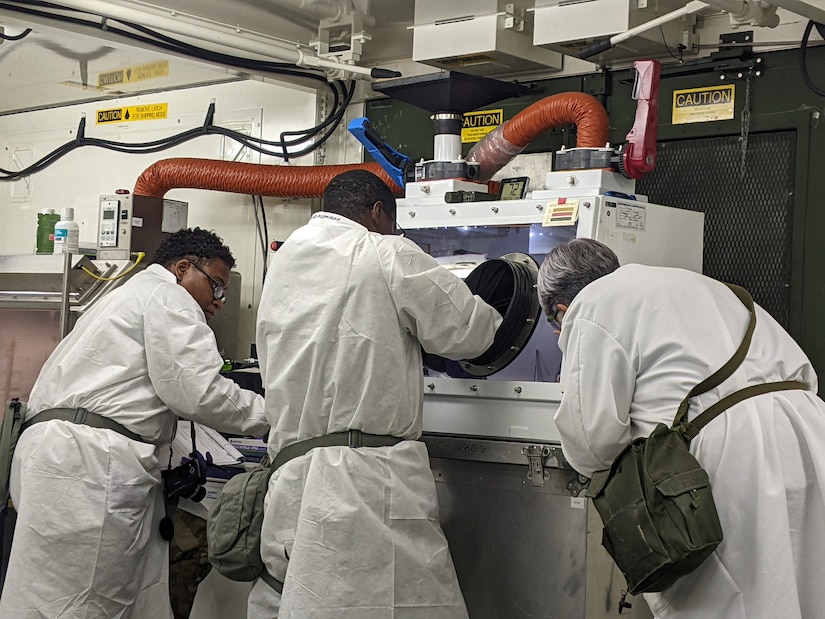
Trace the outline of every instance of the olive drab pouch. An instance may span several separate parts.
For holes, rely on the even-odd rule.
[[[626,578],[628,592],[633,594],[662,591],[697,568],[722,542],[723,534],[712,493],[708,474],[689,451],[690,442],[707,423],[732,406],[748,398],[774,391],[808,388],[803,383],[795,381],[774,382],[749,386],[726,396],[689,422],[687,415],[691,398],[715,388],[730,376],[746,356],[756,322],[752,299],[745,289],[727,284],[752,314],[744,339],[735,354],[724,366],[692,389],[680,404],[672,428],[659,423],[649,437],[633,440],[616,458],[609,469],[595,472],[586,491],[603,521],[603,545]]]
[[[252,581],[260,577],[266,572],[261,556],[261,531],[264,512],[264,500],[272,471],[268,465],[263,464],[254,470],[236,475],[230,478],[209,510],[207,521],[207,534],[209,561],[217,571],[229,579],[239,581]]]
[[[0,498],[1,504],[0,509],[5,509],[9,498],[9,482],[11,465],[14,451],[26,413],[26,403],[21,401],[16,397],[6,403],[0,430]]]
[[[587,491],[603,521],[603,545],[625,576],[629,593],[661,591],[673,584],[679,577],[692,571],[708,557],[722,541],[723,536],[707,473],[690,453],[687,445],[678,431],[660,423],[648,438],[631,442],[608,469],[594,474]]]

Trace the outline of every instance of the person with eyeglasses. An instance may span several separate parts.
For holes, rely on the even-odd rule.
[[[179,418],[192,420],[224,432],[261,436],[269,431],[262,396],[242,389],[219,373],[224,364],[207,321],[223,307],[234,257],[216,234],[196,227],[171,234],[157,249],[152,264],[106,295],[84,313],[46,361],[31,392],[24,427],[14,453],[10,483],[17,519],[10,560],[0,604],[1,619],[72,616],[102,619],[172,619],[169,588],[169,546],[158,530],[165,513],[160,471],[172,466],[169,446]]]
[[[268,446],[270,456],[284,462],[270,478],[261,535],[261,555],[270,575],[283,584],[281,594],[260,578],[249,595],[248,619],[356,617],[466,619],[467,613],[445,536],[439,524],[436,491],[426,447],[419,439],[422,431],[423,366],[421,349],[455,360],[475,357],[491,346],[502,316],[410,240],[398,236],[395,197],[381,179],[359,169],[336,176],[324,192],[323,210],[292,234],[273,257],[262,293],[257,326],[257,347],[265,392],[267,416],[273,426]]]
[[[738,402],[707,424],[690,443],[690,451],[707,472],[724,539],[704,562],[661,592],[643,594],[654,616],[660,619],[803,619],[825,616],[825,444],[825,402],[817,396],[817,374],[802,349],[768,312],[754,303],[755,329],[742,361],[725,381],[692,399],[688,414],[691,421],[723,398],[745,387],[797,380],[804,389],[773,391]],[[609,467],[631,441],[649,436],[658,423],[671,427],[683,398],[731,360],[748,330],[751,312],[727,285],[701,274],[681,269],[620,263],[614,251],[596,240],[580,238],[554,248],[541,263],[537,282],[540,301],[548,319],[561,323],[558,344],[564,354],[561,377],[563,396],[554,418],[566,460],[579,473],[588,477]],[[687,490],[675,476],[665,480],[690,503]],[[632,523],[645,511],[629,509],[620,516]]]

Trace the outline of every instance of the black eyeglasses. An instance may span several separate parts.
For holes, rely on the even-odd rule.
[[[405,237],[406,233],[404,229],[397,223],[396,219],[389,214],[385,209],[382,209],[392,222],[394,227],[394,234],[401,237]]]
[[[393,234],[401,237],[405,237],[406,233],[404,229],[398,224],[396,220],[384,207],[383,202],[381,202],[382,206],[382,210],[385,214],[391,221],[393,225]],[[378,202],[374,202],[373,204],[368,205],[364,208],[372,209]]]
[[[213,299],[225,303],[225,296],[226,290],[224,286],[212,277],[195,262],[190,261],[190,264],[206,276],[212,285]]]

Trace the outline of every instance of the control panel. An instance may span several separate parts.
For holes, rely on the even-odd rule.
[[[132,220],[132,194],[101,195],[99,203],[98,254],[99,259],[128,259],[131,245]]]
[[[125,190],[118,190],[117,193],[99,196],[99,207],[97,251],[98,259],[126,260],[138,252],[145,252],[149,257],[161,242],[171,234],[187,226],[188,212],[188,204],[184,202],[153,197],[134,195]]]
[[[118,238],[118,227],[121,217],[120,200],[101,200],[100,207],[99,234],[98,247],[116,247]],[[128,210],[124,209],[125,218],[128,218]]]

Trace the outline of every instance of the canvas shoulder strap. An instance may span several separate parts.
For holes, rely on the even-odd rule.
[[[710,407],[691,421],[686,421],[691,399],[720,385],[741,365],[747,354],[756,325],[756,316],[752,297],[748,291],[737,285],[725,283],[750,311],[750,320],[742,341],[733,356],[720,369],[697,385],[688,393],[680,405],[672,427],[682,425],[682,435],[688,442],[697,436],[701,429],[725,410],[746,399],[769,392],[793,389],[807,390],[807,385],[798,381],[782,381],[753,385],[734,392]]]

